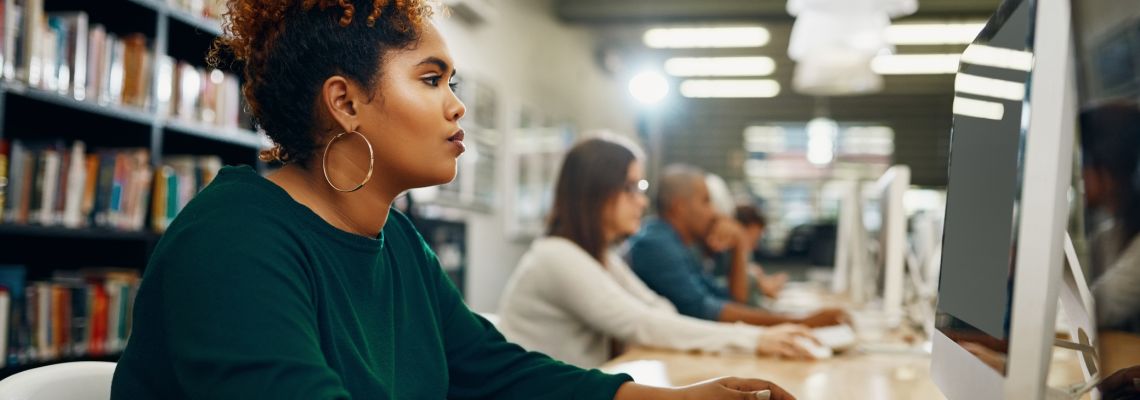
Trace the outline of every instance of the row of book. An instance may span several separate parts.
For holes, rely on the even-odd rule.
[[[22,225],[63,226],[71,228],[96,227],[123,230],[141,230],[144,225],[153,171],[151,167],[149,150],[145,148],[102,149],[89,153],[83,141],[76,141],[69,146],[62,142],[25,142],[17,139],[11,142],[8,160],[6,192],[2,209],[3,222]]]
[[[63,142],[25,142],[17,139],[8,144],[0,140],[0,222],[21,225],[59,226],[70,228],[96,227],[138,232],[146,227],[148,209],[152,214],[150,228],[162,232],[194,195],[213,179],[223,162],[216,156],[166,156],[157,171],[151,166],[149,149],[144,148],[98,149],[89,153],[83,141],[76,141],[68,145]]]
[[[121,352],[128,340],[132,321],[133,303],[140,279],[138,271],[118,268],[93,268],[74,270],[55,270],[50,280],[28,281],[26,267],[16,265],[0,265],[0,367],[12,367],[33,363],[49,362],[57,359],[107,355]]]
[[[42,0],[0,0],[4,38],[1,53],[4,78],[21,82],[32,88],[53,92],[81,101],[89,101],[103,105],[121,105],[149,109],[154,101],[160,114],[183,120],[228,128],[249,128],[249,123],[241,119],[241,97],[239,80],[235,75],[197,67],[166,55],[155,55],[147,37],[139,32],[120,36],[108,31],[103,25],[92,22],[85,11],[42,12]],[[157,87],[152,96],[152,80]]]
[[[152,229],[157,232],[163,232],[178,214],[190,201],[197,193],[213,180],[222,166],[222,160],[215,156],[165,156],[163,160],[163,164],[158,170],[155,177],[151,212],[152,218]]]
[[[194,66],[184,61],[176,61],[172,58],[164,56],[159,59],[159,112],[163,115],[182,120],[226,128],[248,128],[248,124],[241,120],[242,111],[240,84],[237,76],[214,69],[208,70]]]
[[[87,13],[82,11],[43,12],[43,0],[3,0],[2,12],[3,30],[3,78],[20,81],[33,88],[54,92],[82,101],[88,100],[102,104],[124,105],[142,108],[149,106],[152,70],[155,57],[147,38],[143,33],[117,35],[108,31],[103,25],[92,23]]]

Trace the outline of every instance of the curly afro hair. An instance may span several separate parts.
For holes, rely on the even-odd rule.
[[[316,144],[316,101],[322,82],[334,75],[340,75],[368,87],[374,87],[380,77],[383,58],[388,51],[413,46],[435,9],[435,2],[428,0],[228,0],[223,23],[224,34],[215,41],[207,60],[214,68],[227,67],[227,61],[242,71],[244,79],[242,90],[256,122],[277,143],[274,148],[262,153],[262,160],[295,163],[304,166],[312,158]]]

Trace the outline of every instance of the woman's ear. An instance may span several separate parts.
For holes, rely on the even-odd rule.
[[[358,96],[360,92],[354,83],[339,75],[334,75],[326,80],[321,87],[320,106],[337,126],[343,131],[354,131],[359,126],[357,108],[360,102]]]

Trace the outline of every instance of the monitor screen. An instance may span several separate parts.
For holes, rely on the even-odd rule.
[[[1031,8],[1028,0],[1004,1],[976,39],[963,53],[961,66],[955,80],[954,116],[951,137],[948,186],[936,328],[941,332],[1000,373],[1005,374],[1005,356],[1008,351],[1016,244],[1017,206],[1021,193],[1021,165],[1027,119],[1027,83],[1032,65],[1030,29]]]

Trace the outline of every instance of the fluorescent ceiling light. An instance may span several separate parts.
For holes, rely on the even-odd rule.
[[[963,63],[1007,69],[1023,71],[1030,71],[1033,64],[1033,54],[1029,52],[988,46],[986,45],[970,45],[964,52],[960,58]]]
[[[680,57],[667,59],[664,66],[667,73],[674,76],[685,77],[739,76],[766,76],[772,74],[776,67],[774,60],[770,57],[756,56],[754,57],[708,57],[700,58]]]
[[[957,75],[955,82],[955,92],[971,94],[990,97],[1007,100],[1020,101],[1024,99],[1025,93],[1025,84],[1017,82],[991,78],[982,77],[963,73]]]
[[[1004,116],[1004,105],[996,102],[978,100],[960,97],[955,97],[953,105],[953,114],[992,120],[1002,120]]]
[[[777,96],[780,91],[780,84],[773,80],[757,79],[755,80],[684,80],[680,86],[680,92],[684,97],[695,98],[768,98]]]
[[[871,65],[874,72],[885,75],[930,74],[952,74],[957,72],[960,59],[959,54],[909,54],[907,55],[881,55],[874,58]]]
[[[770,35],[767,29],[759,26],[743,27],[674,28],[656,28],[647,30],[643,37],[644,44],[652,48],[726,48],[749,47],[762,47],[770,41]]]
[[[954,44],[967,44],[972,42],[983,28],[985,24],[983,21],[974,23],[921,23],[893,24],[886,29],[886,38],[889,43],[895,45],[931,45]]]

